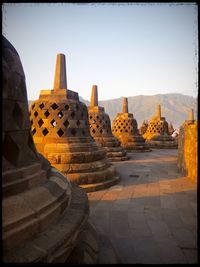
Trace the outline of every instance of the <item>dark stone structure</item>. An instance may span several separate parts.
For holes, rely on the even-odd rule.
[[[111,129],[111,125],[109,115],[105,112],[104,108],[99,106],[98,103],[98,95],[97,86],[93,84],[92,91],[90,105],[88,108],[89,123],[90,129],[90,133],[94,140],[105,148],[107,155],[108,158],[112,161],[121,161],[129,159],[126,155],[126,151],[120,146],[120,142],[113,136]]]
[[[87,194],[79,187],[71,182],[48,162],[42,155],[37,152],[32,137],[29,117],[27,96],[24,71],[18,54],[14,47],[3,36],[3,102],[2,163],[2,191],[3,195],[2,204],[2,227],[3,263],[59,263],[61,262],[77,264],[98,263],[99,247],[96,231],[88,221],[89,214],[89,210]]]

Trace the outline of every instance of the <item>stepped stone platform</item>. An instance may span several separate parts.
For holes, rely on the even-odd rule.
[[[116,168],[121,174],[122,179],[119,184],[98,192],[88,193],[88,197],[90,202],[90,220],[96,228],[109,239],[117,255],[119,263],[126,264],[197,264],[197,184],[192,181],[190,177],[186,177],[178,172],[177,163],[177,157],[178,151],[171,149],[155,149],[150,153],[146,152],[142,153],[129,153],[131,160],[124,162],[118,162],[114,163]],[[104,258],[104,263],[109,263],[109,257]]]

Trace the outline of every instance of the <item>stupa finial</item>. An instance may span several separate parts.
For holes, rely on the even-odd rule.
[[[98,106],[98,90],[97,85],[93,85],[92,88],[91,98],[90,102],[90,106]]]
[[[56,66],[54,80],[54,90],[65,89],[67,89],[67,85],[66,68],[65,55],[63,54],[57,54],[56,62]]]

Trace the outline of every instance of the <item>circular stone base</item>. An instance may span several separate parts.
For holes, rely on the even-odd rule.
[[[119,182],[121,178],[119,176],[115,176],[115,177],[109,180],[105,180],[107,181],[92,184],[88,184],[80,185],[78,185],[86,191],[84,192],[92,192],[105,189],[106,188],[110,187],[114,185]]]

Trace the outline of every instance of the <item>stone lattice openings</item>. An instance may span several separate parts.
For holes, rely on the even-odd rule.
[[[136,120],[133,116],[133,114],[128,112],[128,100],[125,96],[123,99],[122,113],[118,113],[116,118],[113,121],[112,128],[112,132],[115,137],[120,141],[122,147],[126,149],[126,150],[138,152],[141,151],[150,151],[149,147],[148,146],[145,142],[145,140],[139,132],[138,129],[137,121]]]
[[[87,106],[83,103],[79,101],[78,93],[70,90],[67,87],[65,55],[58,53],[57,58],[54,83],[55,88],[52,90],[41,90],[39,100],[34,101],[30,109],[30,117],[32,125],[32,130],[34,141],[39,152],[40,152],[49,160],[51,164],[59,170],[72,181],[75,182],[85,189],[87,192],[104,188],[118,182],[119,178],[114,167],[107,157],[105,149],[96,143],[90,134],[88,119],[88,115]]]
[[[98,103],[98,92],[97,87],[98,86],[94,85],[92,87],[92,91],[90,105],[88,108],[89,123],[91,136],[93,137],[95,141],[104,147],[107,153],[107,157],[112,161],[118,161],[127,160],[128,158],[126,155],[126,151],[121,147],[119,142],[113,135],[111,129],[111,124],[110,119],[108,114],[106,114],[104,108],[99,106]]]
[[[177,148],[177,143],[174,139],[174,138],[169,135],[168,127],[168,123],[165,118],[166,117],[161,117],[161,106],[160,103],[157,107],[156,115],[152,117],[152,118],[149,123],[148,127],[144,135],[143,136],[146,140],[150,147],[155,148]]]

